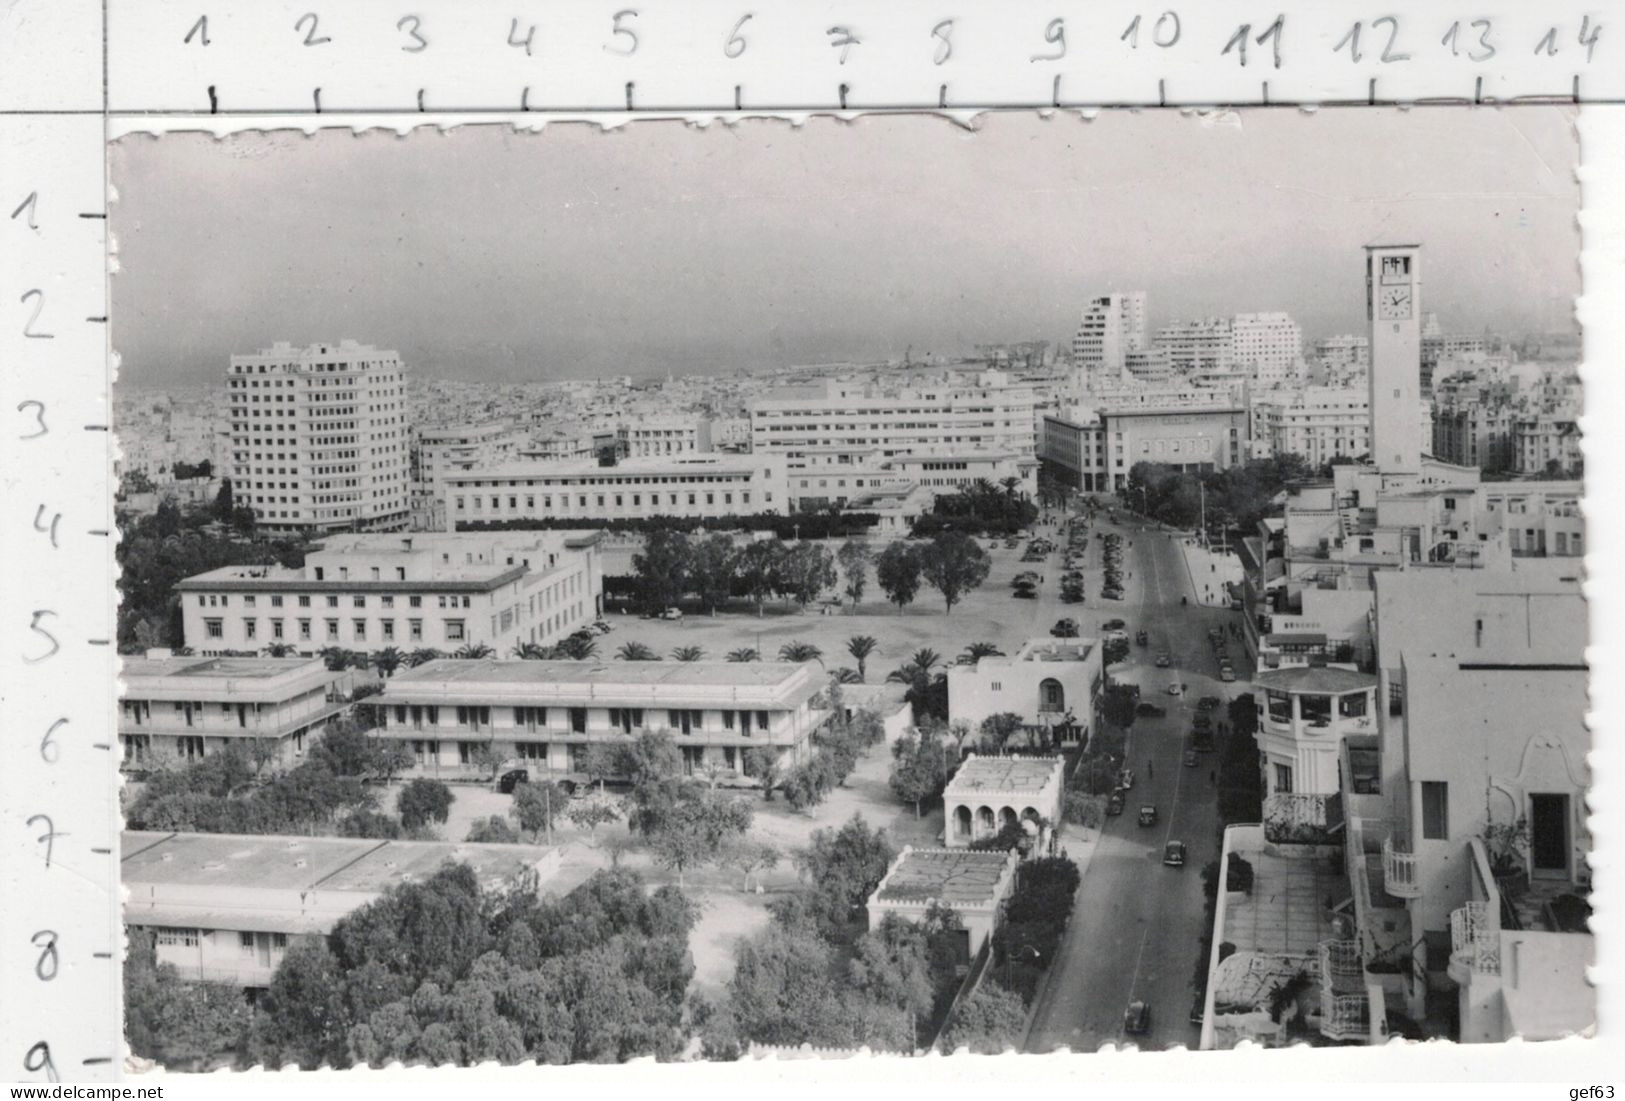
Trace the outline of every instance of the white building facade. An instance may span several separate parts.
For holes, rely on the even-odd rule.
[[[260,528],[270,533],[321,532],[351,530],[402,530],[410,523],[409,440],[404,371],[398,354],[345,340],[336,345],[316,344],[300,349],[283,342],[254,354],[232,356],[226,381],[231,431],[230,471],[236,504],[253,508]]]

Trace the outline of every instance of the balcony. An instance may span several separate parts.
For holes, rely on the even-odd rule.
[[[1382,855],[1385,889],[1393,897],[1406,899],[1422,897],[1417,854],[1399,849],[1391,836],[1382,842]]]
[[[1349,940],[1326,940],[1319,944],[1321,1000],[1321,1018],[1319,1028],[1322,1035],[1334,1041],[1369,1041],[1372,1037],[1371,998],[1367,992],[1365,978],[1357,942]]]
[[[1499,975],[1501,969],[1499,916],[1486,901],[1470,901],[1451,913],[1452,952],[1448,966],[1449,977],[1463,987],[1469,985],[1475,976]]]

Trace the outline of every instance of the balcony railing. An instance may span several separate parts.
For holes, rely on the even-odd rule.
[[[1383,842],[1382,849],[1385,889],[1391,895],[1398,898],[1416,898],[1422,895],[1417,855],[1397,849],[1391,837]]]
[[[1500,944],[1499,915],[1491,910],[1485,901],[1470,901],[1451,913],[1452,953],[1450,971],[1458,983],[1467,981],[1473,975],[1498,975],[1500,971]]]
[[[1366,993],[1352,994],[1336,994],[1327,988],[1323,988],[1322,996],[1320,1033],[1329,1039],[1340,1041],[1359,1040],[1369,1040],[1371,1030],[1370,1001]]]

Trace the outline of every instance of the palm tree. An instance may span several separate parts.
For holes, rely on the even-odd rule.
[[[993,643],[985,641],[973,642],[966,648],[963,655],[969,659],[969,663],[973,665],[983,657],[1004,656],[1002,651]]]
[[[350,665],[351,655],[349,651],[337,646],[325,646],[318,653],[329,671],[340,672]]]
[[[849,638],[846,648],[847,652],[857,661],[857,668],[858,682],[863,682],[866,678],[866,661],[876,651],[878,644],[875,638],[865,635],[859,635]]]
[[[1000,484],[1003,488],[1007,496],[1013,498],[1016,496],[1021,484],[1020,478],[1010,476],[1001,480]]]
[[[671,652],[672,659],[679,662],[697,662],[703,660],[705,652],[702,647],[695,645],[675,647]]]
[[[266,657],[282,658],[294,655],[295,649],[291,644],[284,642],[273,642],[264,647],[262,652]]]
[[[553,649],[534,642],[526,642],[514,646],[511,651],[511,656],[523,660],[546,660],[551,657]]]
[[[647,645],[641,642],[629,641],[621,645],[616,653],[617,658],[624,661],[632,662],[660,660],[659,656]]]
[[[862,675],[859,671],[848,667],[840,667],[832,675],[835,682],[841,684],[860,684],[864,683]]]
[[[726,656],[726,661],[738,663],[748,663],[760,661],[760,654],[757,649],[749,647],[742,647],[729,652]]]
[[[921,648],[911,657],[910,661],[888,674],[886,682],[907,685],[905,697],[915,708],[917,714],[922,714],[928,705],[934,688],[946,678],[946,674],[935,667],[941,662],[941,656],[931,648]]]
[[[815,660],[822,664],[822,649],[812,643],[800,641],[786,643],[780,647],[778,654],[780,661],[800,663]]]
[[[444,658],[443,652],[433,648],[416,648],[408,655],[406,660],[409,667],[416,668],[428,662]]]
[[[460,659],[481,659],[495,656],[495,650],[486,643],[470,644],[466,643],[453,652],[452,657]]]
[[[372,666],[385,678],[392,676],[401,666],[405,657],[397,647],[390,646],[373,653],[368,660]]]
[[[571,660],[583,661],[592,659],[597,653],[597,641],[588,635],[574,634],[560,641],[553,649],[556,656]]]

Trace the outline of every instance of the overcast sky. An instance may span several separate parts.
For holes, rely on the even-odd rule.
[[[119,270],[113,279],[113,337],[128,385],[163,386],[215,381],[232,355],[285,339],[300,344],[350,337],[397,351],[423,376],[522,379],[704,371],[966,351],[977,342],[1070,338],[1085,299],[1112,290],[1145,289],[1151,321],[1278,308],[1293,313],[1308,337],[1364,329],[1362,245],[1386,240],[1424,243],[1422,305],[1452,330],[1568,328],[1579,285],[1575,138],[1567,109],[1257,110],[1216,122],[1167,112],[984,116],[975,132],[927,116],[696,127],[648,122],[609,132],[572,124],[523,135],[498,126],[353,137],[350,133],[128,136],[110,151]]]

